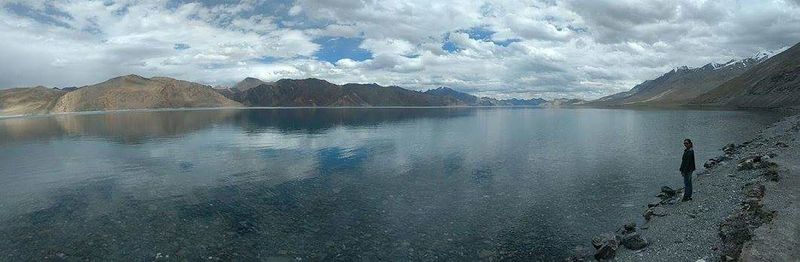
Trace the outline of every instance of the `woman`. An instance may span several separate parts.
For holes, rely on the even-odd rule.
[[[683,153],[682,162],[679,170],[683,176],[684,184],[684,192],[683,196],[682,201],[687,201],[692,200],[692,174],[695,169],[695,163],[692,140],[686,138],[683,143],[685,148]]]

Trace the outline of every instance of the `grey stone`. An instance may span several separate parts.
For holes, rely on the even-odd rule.
[[[623,236],[621,242],[623,246],[629,249],[634,250],[638,250],[643,248],[647,246],[648,242],[637,232],[632,232]]]

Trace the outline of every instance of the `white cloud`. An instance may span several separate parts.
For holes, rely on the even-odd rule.
[[[424,89],[445,85],[499,97],[574,97],[593,98],[628,89],[639,82],[656,77],[673,67],[683,65],[696,66],[750,55],[760,50],[773,50],[797,43],[800,39],[800,6],[796,1],[774,0],[754,2],[730,0],[572,1],[499,1],[423,1],[299,0],[283,5],[268,1],[249,0],[236,3],[216,4],[191,3],[170,7],[159,1],[77,1],[65,2],[35,1],[5,1],[0,12],[0,27],[4,40],[0,42],[0,56],[11,63],[0,64],[0,87],[43,85],[59,86],[91,84],[121,74],[163,75],[212,84],[229,84],[248,75],[265,79],[317,77],[338,83],[364,82]],[[319,61],[314,58],[321,46],[313,41],[321,37],[364,38],[359,47],[372,52],[372,58],[360,62],[345,58],[334,62]],[[457,47],[457,51],[443,50],[445,40]],[[470,37],[473,28],[484,30],[482,37]],[[26,15],[18,10],[20,5],[33,10]]]

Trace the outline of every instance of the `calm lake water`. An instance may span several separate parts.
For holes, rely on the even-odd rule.
[[[0,260],[84,259],[99,260],[207,259],[418,260],[474,260],[484,258],[552,260],[566,257],[576,245],[588,245],[590,237],[641,217],[642,208],[663,185],[681,187],[679,168],[683,137],[694,139],[698,164],[717,154],[724,144],[748,140],[764,127],[782,117],[774,113],[730,111],[495,108],[395,109],[273,109],[134,112],[0,119]]]

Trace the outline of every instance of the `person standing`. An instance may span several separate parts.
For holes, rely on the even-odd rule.
[[[687,201],[692,200],[692,173],[696,169],[695,165],[695,161],[693,148],[693,144],[691,140],[687,138],[683,143],[685,148],[684,151],[681,164],[679,171],[680,171],[683,177],[684,185],[684,191],[682,201]]]

